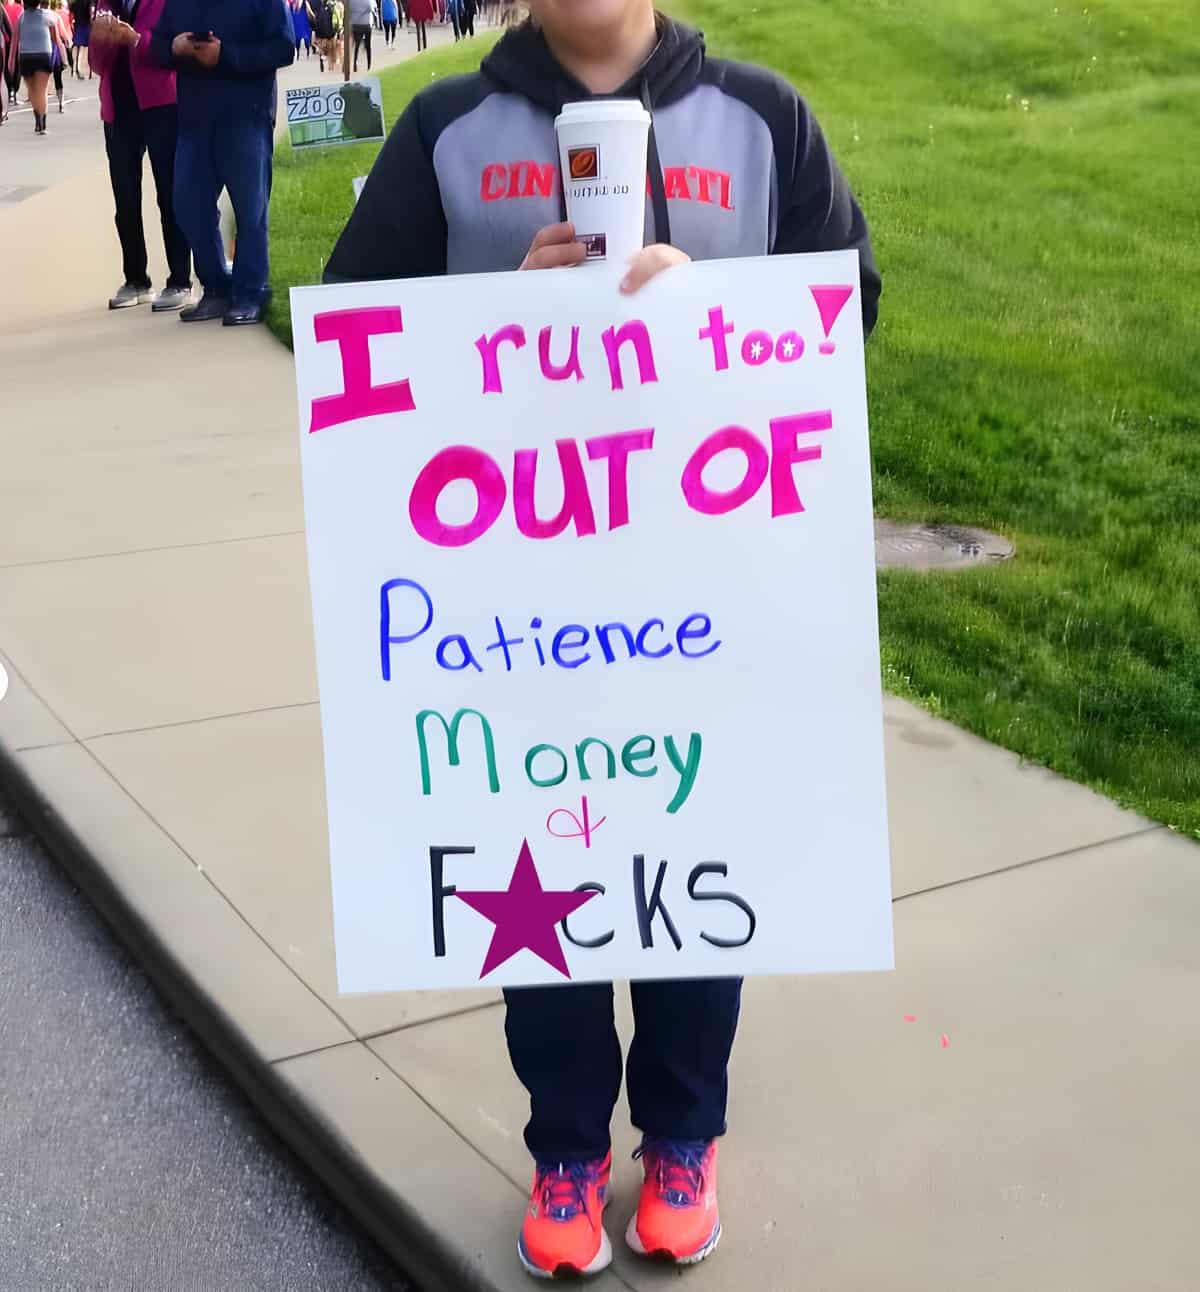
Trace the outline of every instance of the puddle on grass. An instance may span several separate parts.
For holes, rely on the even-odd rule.
[[[1011,559],[1014,553],[1014,545],[1002,536],[977,528],[947,525],[930,526],[875,519],[876,568],[903,568],[921,571],[964,569]]]

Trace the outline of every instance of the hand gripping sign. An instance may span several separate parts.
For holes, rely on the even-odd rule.
[[[856,256],[833,253],[674,268],[632,299],[617,293],[618,272],[489,275],[297,289],[292,299],[307,529],[323,723],[339,985],[344,992],[640,978],[888,969],[892,952],[866,404]]]

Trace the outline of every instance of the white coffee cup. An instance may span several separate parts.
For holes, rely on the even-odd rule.
[[[588,252],[588,261],[622,265],[644,246],[647,143],[651,116],[640,102],[632,99],[588,100],[566,104],[555,122],[567,215]]]

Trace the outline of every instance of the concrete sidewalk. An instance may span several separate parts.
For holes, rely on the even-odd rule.
[[[99,168],[0,213],[3,245],[73,246],[77,268],[48,287],[45,259],[15,256],[0,331],[6,414],[0,421],[0,653],[13,682],[0,707],[0,774],[36,827],[270,1119],[427,1289],[525,1289],[513,1248],[529,1167],[521,1141],[525,1099],[507,1065],[498,1000],[492,992],[338,997],[335,986],[320,750],[289,355],[264,331],[190,327],[137,310],[109,316],[102,305],[114,285],[107,180]],[[694,1291],[1001,1289],[1008,1292],[1190,1291],[1200,1285],[1200,1250],[1192,1240],[1200,1167],[1192,1140],[1200,1034],[1195,1022],[1200,972],[1200,853],[1193,844],[891,698],[886,703],[898,969],[893,975],[752,981],[732,1073],[731,1132],[723,1148],[724,1243],[715,1258],[685,1276]],[[615,1268],[591,1284],[599,1291],[676,1286],[677,1273],[637,1262],[619,1243]],[[615,1234],[635,1200],[634,1135],[618,1110]]]

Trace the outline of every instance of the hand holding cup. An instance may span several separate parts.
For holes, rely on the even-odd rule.
[[[586,257],[584,245],[576,240],[574,227],[569,221],[543,227],[535,236],[520,269],[529,270],[568,267],[582,263]]]

